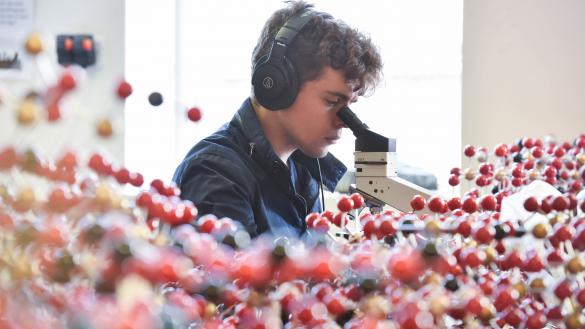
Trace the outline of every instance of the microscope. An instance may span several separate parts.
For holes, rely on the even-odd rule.
[[[350,193],[357,192],[361,194],[372,212],[379,212],[384,205],[405,212],[411,211],[410,201],[414,195],[420,195],[426,199],[432,196],[433,192],[403,179],[398,177],[397,170],[396,139],[385,137],[370,130],[368,126],[361,121],[349,107],[345,107],[336,114],[353,133],[356,138],[354,155],[355,167],[355,184],[350,184]]]

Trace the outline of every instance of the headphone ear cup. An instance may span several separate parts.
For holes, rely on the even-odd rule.
[[[268,62],[267,56],[263,56],[260,60],[254,71],[252,78],[252,83],[255,97],[262,106],[269,110],[280,110],[289,107],[295,100],[298,90],[298,79],[295,68],[285,56],[280,64]]]
[[[284,75],[281,70],[271,63],[261,62],[255,69],[252,78],[252,83],[255,97],[262,106],[270,110],[274,110],[278,100],[280,98],[286,83]]]

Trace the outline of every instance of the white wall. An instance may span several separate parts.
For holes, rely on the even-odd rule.
[[[450,169],[460,163],[461,119],[461,58],[463,1],[407,0],[363,0],[358,4],[352,0],[314,0],[316,10],[326,11],[369,35],[380,49],[384,64],[384,81],[371,97],[364,97],[351,107],[375,132],[397,139],[397,153],[400,161],[429,171],[438,176],[440,185],[450,191],[447,181]],[[232,0],[201,1],[183,0],[178,2],[178,63],[177,99],[182,110],[188,106],[199,105],[203,112],[202,120],[196,124],[186,121],[184,115],[177,112],[177,163],[194,144],[211,133],[230,118],[250,92],[250,65],[252,51],[264,23],[273,11],[284,6],[281,0],[248,1]],[[354,138],[349,130],[330,150],[349,167],[353,167]],[[219,19],[215,16],[215,12],[222,12]]]
[[[177,78],[176,63],[176,1],[162,0],[126,0],[126,36],[126,76],[134,88],[134,94],[126,101],[125,148],[124,160],[128,169],[140,171],[144,176],[147,183],[156,177],[170,182],[175,168],[179,162],[175,162],[176,136],[176,112],[185,111],[177,107],[175,82]],[[156,91],[163,95],[163,103],[156,107],[150,105],[147,101],[149,94]]]
[[[462,138],[463,144],[482,145],[491,148],[501,142],[510,143],[523,136],[540,137],[553,133],[559,140],[568,140],[585,131],[585,0],[466,0],[464,4],[463,93]]]
[[[116,98],[115,91],[119,80],[124,76],[124,0],[36,0],[34,29],[42,34],[45,50],[36,61],[43,72],[42,77],[37,68],[33,67],[31,78],[16,80],[0,79],[0,87],[3,91],[5,103],[0,106],[0,149],[9,144],[18,144],[18,146],[33,146],[46,156],[51,156],[67,148],[73,148],[83,153],[99,150],[111,155],[118,162],[123,161],[124,147],[124,104]],[[16,110],[24,95],[33,87],[40,92],[44,92],[46,85],[43,78],[50,84],[54,83],[62,69],[57,63],[55,43],[57,34],[92,34],[96,42],[98,53],[96,66],[89,68],[75,91],[63,100],[62,109],[62,120],[49,124],[44,117],[44,108],[40,109],[40,119],[36,125],[23,128],[17,125]],[[97,137],[95,128],[98,120],[109,117],[114,126],[114,135],[108,140]]]

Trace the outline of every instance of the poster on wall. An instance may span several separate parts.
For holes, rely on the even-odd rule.
[[[0,0],[0,80],[9,79],[24,79],[30,76],[32,62],[30,57],[26,52],[24,46],[27,37],[31,32],[33,27],[34,13],[34,0]]]

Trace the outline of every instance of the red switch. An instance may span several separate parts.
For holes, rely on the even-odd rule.
[[[88,38],[84,38],[82,42],[81,43],[81,47],[83,47],[83,50],[90,52],[93,48],[93,42]]]
[[[93,45],[93,44],[92,40],[88,38],[84,38],[82,42],[82,46],[83,50],[87,51],[88,52],[92,51]]]
[[[74,46],[73,39],[71,38],[66,38],[64,41],[64,49],[67,51],[72,51]]]

